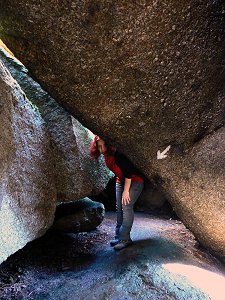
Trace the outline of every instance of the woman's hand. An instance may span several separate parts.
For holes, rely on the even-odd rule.
[[[122,204],[125,205],[129,204],[130,202],[130,198],[129,191],[123,191],[122,198]]]
[[[122,196],[122,204],[125,205],[129,204],[131,200],[130,199],[129,191],[130,189],[131,183],[131,179],[129,178],[125,178],[124,189]]]

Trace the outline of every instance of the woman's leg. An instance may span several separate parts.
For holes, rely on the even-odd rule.
[[[123,222],[123,218],[122,203],[122,202],[123,184],[122,184],[118,182],[116,184],[116,212],[117,218],[116,229],[115,238],[118,239],[119,237],[119,231],[121,226]]]
[[[130,195],[130,200],[131,200],[129,204],[125,205],[122,206],[123,212],[123,221],[119,231],[119,239],[122,240],[130,240],[130,234],[133,223],[134,217],[134,212],[133,208],[135,203],[140,195],[143,189],[144,183],[142,182],[132,182],[129,193]]]

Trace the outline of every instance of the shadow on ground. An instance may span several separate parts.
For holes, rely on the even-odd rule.
[[[207,252],[202,250],[192,235],[180,221],[156,217],[141,213],[136,213],[132,237],[134,241],[133,245],[119,252],[115,252],[109,245],[109,240],[113,238],[114,234],[115,213],[107,213],[105,219],[99,228],[89,233],[71,234],[59,234],[49,229],[45,236],[32,242],[12,256],[0,266],[0,299],[64,299],[76,300],[85,299],[158,299],[219,299],[225,299],[223,288],[225,281],[225,270],[221,263]],[[209,287],[217,285],[215,293]],[[206,281],[210,279],[210,286]]]

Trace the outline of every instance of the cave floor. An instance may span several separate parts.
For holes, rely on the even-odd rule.
[[[136,213],[134,225],[132,231],[133,245],[117,253],[109,246],[109,242],[114,236],[115,212],[107,212],[103,223],[95,230],[87,233],[73,234],[60,234],[50,230],[43,237],[31,242],[22,249],[7,259],[0,267],[0,300],[18,299],[85,300],[96,299],[100,300],[147,299],[155,300],[178,299],[207,299],[220,300],[225,299],[225,266],[201,247],[192,235],[179,220],[142,213]]]

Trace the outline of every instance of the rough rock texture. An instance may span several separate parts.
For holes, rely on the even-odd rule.
[[[74,202],[64,203],[58,204],[55,215],[55,220],[53,224],[53,228],[62,232],[72,232],[70,233],[86,232],[94,229],[101,224],[102,220],[103,222],[105,212],[104,205],[100,203],[92,201],[92,200],[86,197]]]
[[[39,113],[35,111],[16,82],[10,75],[0,60],[0,162],[1,160],[0,169],[0,263],[13,253],[24,246],[28,242],[44,234],[53,222],[56,204],[56,192],[54,180],[53,166],[51,158],[49,139],[42,119]]]
[[[97,0],[60,2],[55,0],[38,2],[30,0],[19,0],[15,6],[13,0],[0,0],[0,30],[2,38],[50,93],[84,124],[93,131],[112,141],[139,166],[148,178],[153,179],[166,191],[180,217],[202,243],[219,255],[225,255],[225,227],[224,216],[225,212],[224,193],[224,142],[219,138],[223,133],[223,129],[218,130],[224,123],[225,102],[224,97],[224,74],[225,50],[224,27],[224,1],[198,1],[194,0],[182,1],[127,1]],[[156,160],[156,151],[165,149],[170,144],[169,158],[162,160]]]
[[[166,161],[161,163],[161,184],[164,189],[169,190],[172,196],[171,201],[178,215],[181,216],[182,220],[195,234],[203,244],[208,246],[212,250],[225,259],[225,168],[225,127],[222,127],[212,134],[207,136],[192,148],[186,155],[178,157],[176,154]]]
[[[30,77],[26,68],[18,61],[14,58],[9,56],[5,51],[0,49],[0,57],[14,78],[19,83],[29,100],[36,106],[44,120],[50,136],[53,149],[52,155],[54,160],[56,185],[57,189],[57,197],[58,201],[70,201],[82,198],[84,196],[96,194],[103,190],[111,176],[108,170],[102,162],[98,164],[94,161],[90,159],[89,152],[89,147],[92,137],[87,129],[75,119],[41,88],[41,86]]]

